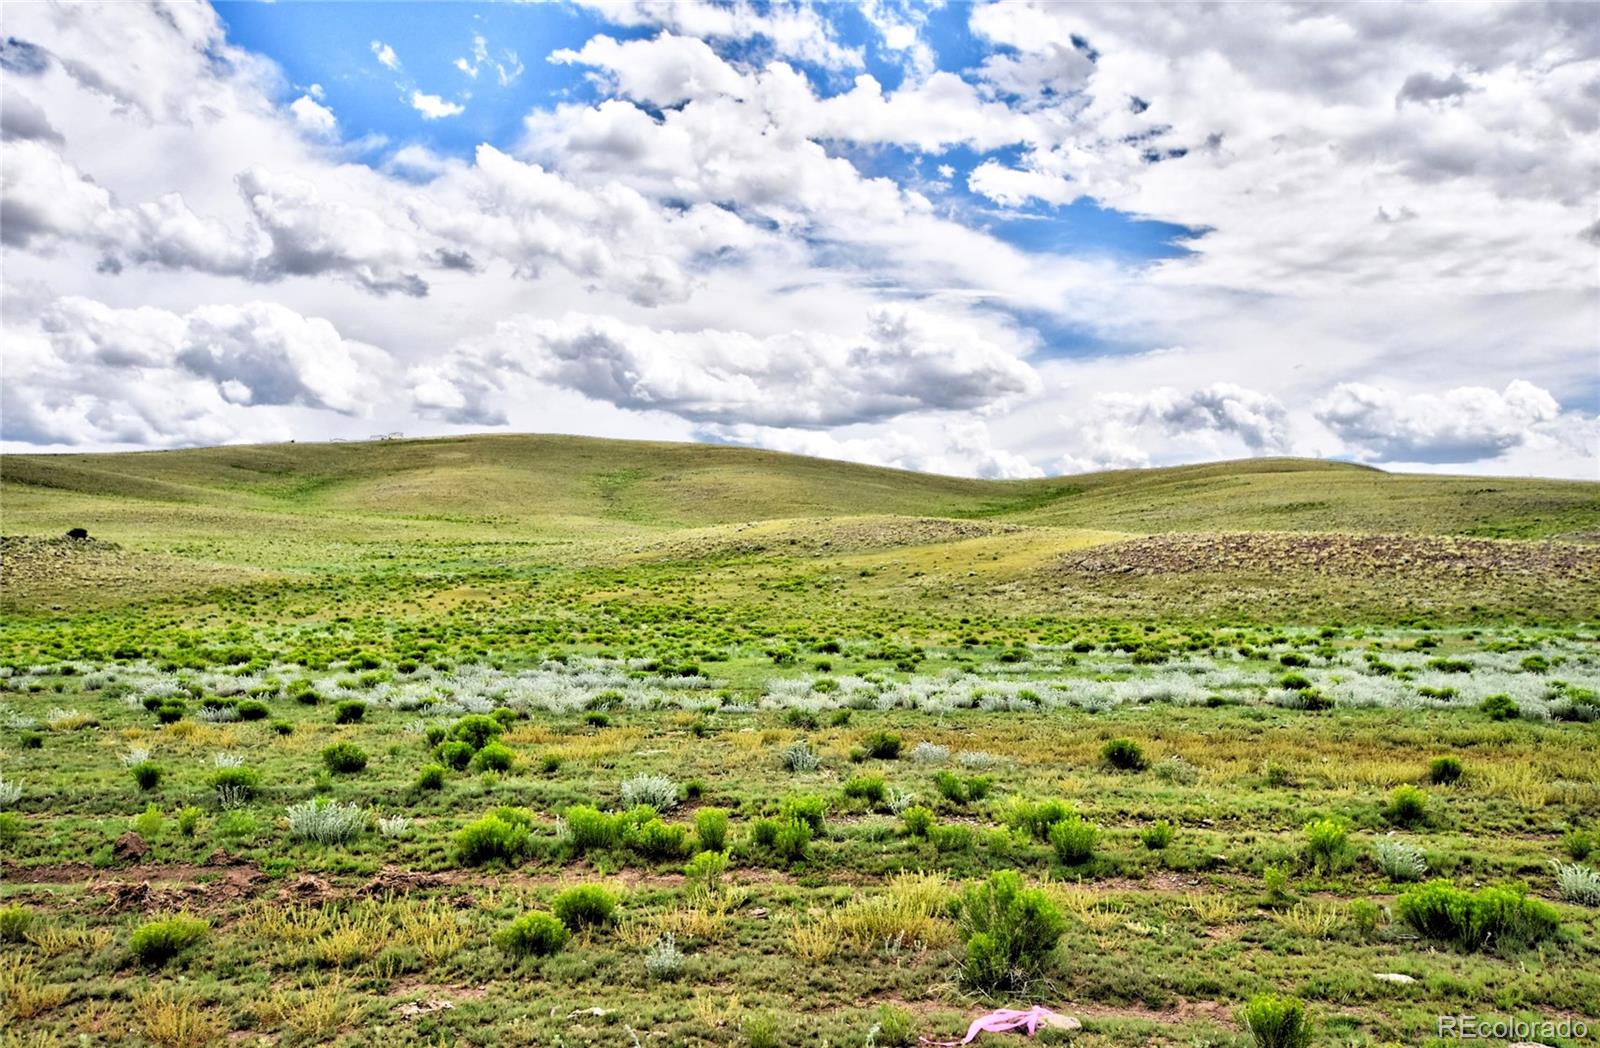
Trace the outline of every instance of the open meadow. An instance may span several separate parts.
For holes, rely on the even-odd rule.
[[[1600,484],[1400,474],[1289,458],[1015,482],[959,480],[732,448],[543,437],[473,438],[0,459],[0,1045],[904,1045],[957,1037],[990,1008],[1046,1006],[1082,1024],[1041,1039],[1077,1045],[1437,1045],[1439,1015],[1534,1023],[1524,1040],[1569,1047],[1600,1033]]]

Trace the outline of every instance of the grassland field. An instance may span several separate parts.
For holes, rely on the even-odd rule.
[[[1438,1015],[1588,1024],[1586,1038],[1546,1030],[1526,1040],[1575,1047],[1600,1033],[1600,484],[1394,474],[1331,462],[1269,460],[1017,482],[966,481],[732,448],[528,436],[0,457],[0,1045],[891,1045],[958,1036],[989,1007],[1045,1005],[1082,1023],[1048,1039],[1078,1045],[1276,1045],[1269,1019],[1301,1015],[1312,1045],[1440,1045]]]

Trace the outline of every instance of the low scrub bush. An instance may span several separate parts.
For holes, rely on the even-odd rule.
[[[450,731],[450,738],[465,743],[475,752],[503,734],[504,727],[500,720],[488,715],[480,714],[473,714],[463,717],[454,723]]]
[[[248,699],[240,702],[236,708],[241,721],[256,721],[268,719],[271,712],[270,707],[264,702],[254,699]]]
[[[1430,764],[1427,778],[1429,782],[1435,785],[1449,785],[1457,782],[1461,779],[1463,772],[1462,762],[1457,758],[1450,756],[1441,756],[1433,760]]]
[[[221,795],[225,793],[235,796],[243,800],[249,800],[259,792],[260,774],[253,769],[245,767],[222,767],[212,772],[208,779],[208,784]]]
[[[695,833],[701,852],[721,852],[725,849],[729,825],[729,815],[726,810],[714,807],[704,807],[695,812]]]
[[[343,843],[361,834],[367,827],[369,820],[366,812],[354,803],[341,802],[325,797],[318,798],[289,806],[286,811],[291,836],[321,843]]]
[[[414,785],[417,790],[421,791],[441,789],[444,785],[446,770],[442,764],[429,763],[420,769]]]
[[[142,790],[152,790],[158,786],[164,771],[159,764],[149,760],[144,760],[130,766],[130,771],[138,787]]]
[[[844,795],[848,798],[864,800],[875,806],[883,803],[886,796],[886,782],[881,775],[857,776],[847,781],[843,788]]]
[[[690,852],[690,843],[687,831],[683,826],[667,824],[658,818],[653,817],[637,822],[629,821],[624,830],[624,843],[631,850],[647,859],[662,860],[681,858]]]
[[[605,850],[617,846],[621,841],[622,821],[620,817],[603,812],[591,806],[575,805],[564,813],[567,837],[575,854],[581,855],[591,851]]]
[[[686,963],[684,955],[677,947],[675,936],[671,933],[667,933],[645,954],[644,966],[647,977],[654,981],[670,981],[682,976]]]
[[[785,748],[780,755],[780,766],[793,773],[801,773],[815,771],[820,767],[820,759],[809,743],[804,740],[798,740]]]
[[[518,956],[547,956],[560,951],[570,939],[571,933],[563,923],[550,913],[534,912],[516,918],[497,932],[493,938],[495,945],[505,952]]]
[[[1141,832],[1141,840],[1145,847],[1152,850],[1162,850],[1170,845],[1174,836],[1174,829],[1170,822],[1159,820],[1145,827]]]
[[[362,721],[366,714],[367,706],[365,702],[358,700],[345,700],[336,704],[334,708],[334,723],[341,725],[354,724]]]
[[[1018,872],[1006,869],[993,874],[986,882],[972,885],[963,891],[956,905],[965,952],[961,976],[971,987],[990,992],[1025,989],[1029,981],[1041,972],[1065,930],[1065,920],[1053,902],[1040,889],[1026,888]]]
[[[807,823],[813,832],[820,834],[824,831],[827,806],[826,798],[818,795],[795,795],[784,799],[780,811],[780,817],[790,817],[799,819]]]
[[[342,774],[358,773],[366,768],[368,761],[368,756],[362,748],[351,742],[346,741],[333,744],[323,749],[321,756],[326,767],[332,772]]]
[[[163,965],[203,939],[210,928],[206,922],[192,917],[180,915],[149,921],[139,926],[130,936],[129,947],[138,963],[151,967]]]
[[[918,838],[927,838],[934,824],[934,813],[926,807],[919,805],[914,805],[900,812],[904,830],[907,836]]]
[[[867,734],[862,740],[861,745],[867,756],[876,759],[891,760],[899,758],[903,744],[903,738],[898,734],[883,730],[877,730]]]
[[[1427,795],[1417,787],[1409,785],[1402,785],[1395,788],[1390,794],[1384,809],[1384,816],[1391,823],[1402,826],[1412,826],[1425,822],[1427,818]]]
[[[1078,865],[1089,861],[1093,856],[1100,832],[1098,826],[1074,814],[1053,824],[1049,832],[1049,841],[1059,860],[1068,865]]]
[[[471,762],[472,767],[481,771],[487,770],[504,772],[510,770],[514,762],[514,753],[509,747],[497,741],[493,741],[488,743],[475,754]]]
[[[1012,828],[1024,831],[1038,841],[1048,840],[1051,827],[1075,813],[1074,809],[1066,802],[1053,799],[1034,802],[1019,798],[1011,799],[1003,816],[1005,823]]]
[[[1479,710],[1485,714],[1493,721],[1501,721],[1514,720],[1520,717],[1520,707],[1508,694],[1495,694],[1486,697],[1479,703]]]
[[[1437,880],[1411,889],[1400,895],[1396,903],[1396,915],[1420,934],[1428,938],[1451,943],[1465,950],[1499,949],[1514,950],[1535,944],[1557,933],[1560,924],[1559,916],[1553,907],[1539,900],[1528,898],[1522,890],[1509,887],[1488,887],[1475,892],[1459,888],[1447,881]]]
[[[0,908],[0,942],[17,943],[23,942],[35,919],[35,912],[24,905],[14,904]]]
[[[1105,764],[1118,770],[1127,771],[1142,771],[1148,766],[1148,762],[1140,746],[1132,740],[1124,738],[1118,738],[1107,741],[1102,749],[1101,756]]]
[[[459,740],[449,740],[438,743],[434,749],[434,757],[442,764],[454,770],[460,771],[466,769],[474,756],[474,749],[470,744]]]
[[[811,823],[791,815],[778,821],[771,845],[773,851],[780,859],[790,862],[800,862],[809,857],[813,831]]]
[[[680,800],[677,785],[667,776],[655,774],[642,774],[625,780],[621,785],[622,804],[629,809],[644,804],[662,813],[676,808]]]
[[[617,907],[617,898],[611,891],[600,885],[578,885],[562,891],[556,895],[551,904],[553,915],[567,928],[575,932],[590,927],[598,927],[609,923]]]
[[[1337,872],[1348,864],[1351,854],[1348,826],[1341,820],[1330,818],[1309,821],[1304,829],[1305,839],[1304,854],[1307,862],[1315,869],[1327,873]]]
[[[1427,863],[1421,850],[1406,842],[1387,837],[1373,843],[1373,861],[1381,873],[1391,881],[1406,882],[1419,880],[1427,871]]]
[[[458,861],[470,865],[479,865],[496,860],[514,864],[528,855],[532,846],[532,815],[523,809],[500,807],[462,829],[457,835],[455,843]]]
[[[1256,1048],[1307,1048],[1311,1043],[1311,1025],[1302,1002],[1293,997],[1267,993],[1252,997],[1240,1011],[1239,1020],[1249,1033]]]

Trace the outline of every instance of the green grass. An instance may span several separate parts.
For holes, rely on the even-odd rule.
[[[959,1036],[995,984],[1084,1019],[1083,1044],[1246,1043],[1245,1003],[1265,993],[1304,1000],[1315,1045],[1426,1043],[1438,1014],[1600,1019],[1600,913],[1560,898],[1551,863],[1597,829],[1600,563],[1600,484],[1392,475],[1340,464],[1275,460],[1006,483],[943,478],[731,448],[541,437],[476,438],[0,459],[0,910],[11,938],[0,961],[0,1026],[19,1043],[194,1045],[223,1042],[440,1044],[864,1045],[875,1022],[898,1039]],[[1416,849],[1431,881],[1532,892],[1559,922],[1500,950],[1417,939],[1372,851],[1384,839]],[[1015,965],[997,941],[975,954],[956,899],[1001,871],[1016,871],[1063,930]],[[205,922],[204,940],[137,964],[139,926],[178,917]],[[606,918],[557,924],[587,885],[617,898]],[[1335,861],[1310,849],[1306,827],[1329,820],[1346,834]],[[1496,720],[1480,706],[1489,694],[1511,695],[1518,713]],[[150,851],[133,863],[124,835],[137,828]],[[93,542],[57,540],[71,526],[88,527]]]

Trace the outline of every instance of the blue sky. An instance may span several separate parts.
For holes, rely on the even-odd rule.
[[[1329,456],[1397,468],[1600,476],[1600,286],[1599,177],[1600,22],[1575,5],[1255,5],[1004,3],[565,0],[533,4],[373,3],[10,5],[0,64],[4,367],[0,447],[86,449],[520,430],[734,443],[946,473],[1010,478],[1265,455]]]
[[[565,103],[594,101],[597,93],[581,68],[545,60],[558,49],[575,49],[599,33],[622,39],[651,38],[658,30],[650,26],[616,26],[582,8],[560,3],[502,4],[448,3],[220,3],[216,6],[232,43],[273,59],[286,73],[285,101],[317,85],[352,141],[379,135],[384,144],[356,155],[360,161],[376,165],[401,145],[422,144],[439,153],[468,159],[483,141],[509,150],[519,138],[528,112]],[[1016,147],[978,152],[960,145],[926,155],[890,145],[854,147],[848,142],[827,142],[830,151],[849,158],[865,174],[917,184],[953,215],[1025,250],[1115,257],[1135,262],[1178,257],[1188,252],[1177,241],[1200,232],[1174,223],[1146,220],[1082,199],[1061,207],[1037,201],[1002,212],[966,187],[966,176],[987,157],[1015,162]],[[883,46],[857,7],[844,3],[827,9],[841,45],[861,52],[861,69],[835,70],[796,58],[787,59],[825,96],[851,89],[856,73],[871,74],[889,91],[901,86],[908,74],[903,63]],[[990,53],[969,29],[963,4],[927,10],[923,36],[942,70],[965,74]],[[414,90],[463,106],[459,116],[427,120],[410,103]],[[758,39],[720,48],[731,59],[757,62],[772,58],[770,45]],[[481,36],[488,55],[475,77],[462,72],[456,62],[474,63],[474,44]],[[390,70],[373,53],[375,40],[393,49],[399,68]],[[928,186],[942,164],[955,172],[943,187]],[[497,66],[512,74],[504,83]]]

